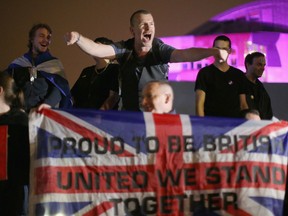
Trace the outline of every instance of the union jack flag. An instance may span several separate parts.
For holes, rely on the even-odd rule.
[[[30,134],[31,166],[30,212],[35,215],[82,215],[86,216],[103,215],[170,215],[180,216],[193,215],[282,215],[285,191],[287,168],[287,137],[288,123],[284,121],[247,121],[243,119],[235,119],[207,117],[203,118],[186,115],[159,114],[111,111],[107,112],[87,110],[66,110],[46,109],[39,113],[31,113],[29,127]]]

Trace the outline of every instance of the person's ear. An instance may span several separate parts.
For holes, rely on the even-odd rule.
[[[166,104],[170,102],[171,99],[171,95],[169,94],[165,94],[165,102]]]
[[[228,51],[227,51],[229,55],[232,53],[233,49],[231,48],[230,47]]]
[[[0,86],[0,94],[1,96],[4,92],[4,90],[2,86]]]

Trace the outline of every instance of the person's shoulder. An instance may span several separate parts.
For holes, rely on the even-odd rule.
[[[213,69],[217,68],[212,64],[205,66],[200,69],[198,73],[201,73],[199,72],[203,73],[207,73],[213,71],[215,70]]]
[[[10,111],[5,114],[1,116],[3,123],[5,122],[7,124],[12,124],[27,125],[28,123],[28,115],[24,110],[16,108],[12,108]]]
[[[241,70],[240,69],[233,66],[229,65],[230,66],[230,70],[233,70],[231,71],[236,72],[240,74],[245,75],[245,73]]]
[[[22,66],[25,65],[25,62],[29,61],[30,57],[31,59],[29,52],[25,53],[23,55],[19,56],[14,59],[13,60],[8,67],[7,71],[8,70],[16,68],[21,68],[26,66]]]
[[[130,38],[126,40],[121,40],[113,43],[112,45],[111,43],[111,46],[120,47],[133,47],[134,43],[134,38]]]
[[[157,44],[164,44],[164,43],[161,39],[157,38],[154,38],[152,43],[154,44],[152,45]]]
[[[264,82],[262,82],[258,79],[256,79],[256,85],[260,86],[261,88],[265,89],[265,87],[263,83]]]
[[[152,43],[152,47],[153,49],[157,48],[162,49],[168,49],[166,48],[174,50],[175,48],[172,46],[167,44],[160,39],[158,38],[154,38]]]
[[[95,69],[95,65],[90,65],[92,66],[88,66],[82,69],[82,73],[86,73],[92,71],[96,70]]]
[[[95,66],[96,65],[91,65],[93,66],[90,66],[83,68],[80,75],[78,79],[85,78],[87,77],[87,79],[89,75],[93,73],[95,69],[94,70]]]

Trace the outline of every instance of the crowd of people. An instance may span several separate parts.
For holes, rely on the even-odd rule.
[[[65,38],[68,45],[77,44],[81,50],[93,57],[95,64],[84,69],[73,87],[70,90],[61,61],[50,53],[49,46],[51,42],[52,32],[51,28],[46,24],[41,23],[33,26],[29,32],[28,45],[28,51],[22,56],[13,60],[6,70],[0,73],[0,125],[8,125],[9,141],[8,180],[0,182],[0,206],[7,215],[27,215],[27,188],[29,184],[29,150],[28,127],[28,113],[35,109],[40,110],[44,108],[85,108],[90,109],[140,111],[162,114],[177,114],[173,104],[174,98],[173,90],[168,81],[168,62],[191,62],[200,60],[211,56],[215,59],[214,63],[201,69],[198,74],[195,85],[196,99],[196,115],[201,116],[239,117],[250,119],[272,119],[273,115],[270,98],[259,78],[262,76],[266,63],[265,55],[258,52],[248,54],[245,59],[246,73],[228,64],[227,60],[231,51],[231,41],[226,35],[221,35],[215,38],[212,48],[197,48],[177,49],[164,43],[159,39],[154,37],[155,33],[155,27],[152,14],[145,10],[139,10],[132,14],[130,21],[130,30],[133,37],[124,41],[114,42],[107,38],[100,37],[93,41],[79,33],[74,31],[66,33]],[[9,205],[12,200],[15,205]]]

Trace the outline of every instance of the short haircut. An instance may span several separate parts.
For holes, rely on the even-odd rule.
[[[215,42],[220,40],[225,41],[229,43],[229,48],[231,48],[231,44],[232,46],[230,38],[225,35],[220,35],[216,37],[213,42],[213,48],[215,46]]]
[[[99,37],[94,40],[95,43],[99,43],[107,45],[113,44],[113,41],[105,37]]]
[[[28,39],[28,45],[27,45],[29,49],[30,50],[31,50],[33,45],[32,40],[34,39],[36,31],[41,28],[45,28],[50,34],[52,34],[52,30],[49,25],[48,25],[44,23],[39,23],[34,25],[33,25],[29,32]]]
[[[130,20],[130,26],[134,26],[135,17],[139,14],[143,14],[148,15],[146,14],[150,14],[152,13],[148,11],[143,9],[141,9],[136,11],[131,15]]]
[[[266,57],[265,56],[263,53],[259,52],[252,52],[254,53],[250,53],[246,55],[244,63],[245,65],[246,70],[247,68],[246,64],[247,66],[247,64],[252,65],[253,63],[254,58],[262,57]]]
[[[167,87],[171,90],[172,96],[172,101],[174,98],[174,92],[173,88],[169,82],[170,81],[164,80],[151,80],[153,81],[149,81],[145,84],[144,88],[147,88],[148,86],[155,85],[155,84],[159,86],[160,87]]]

